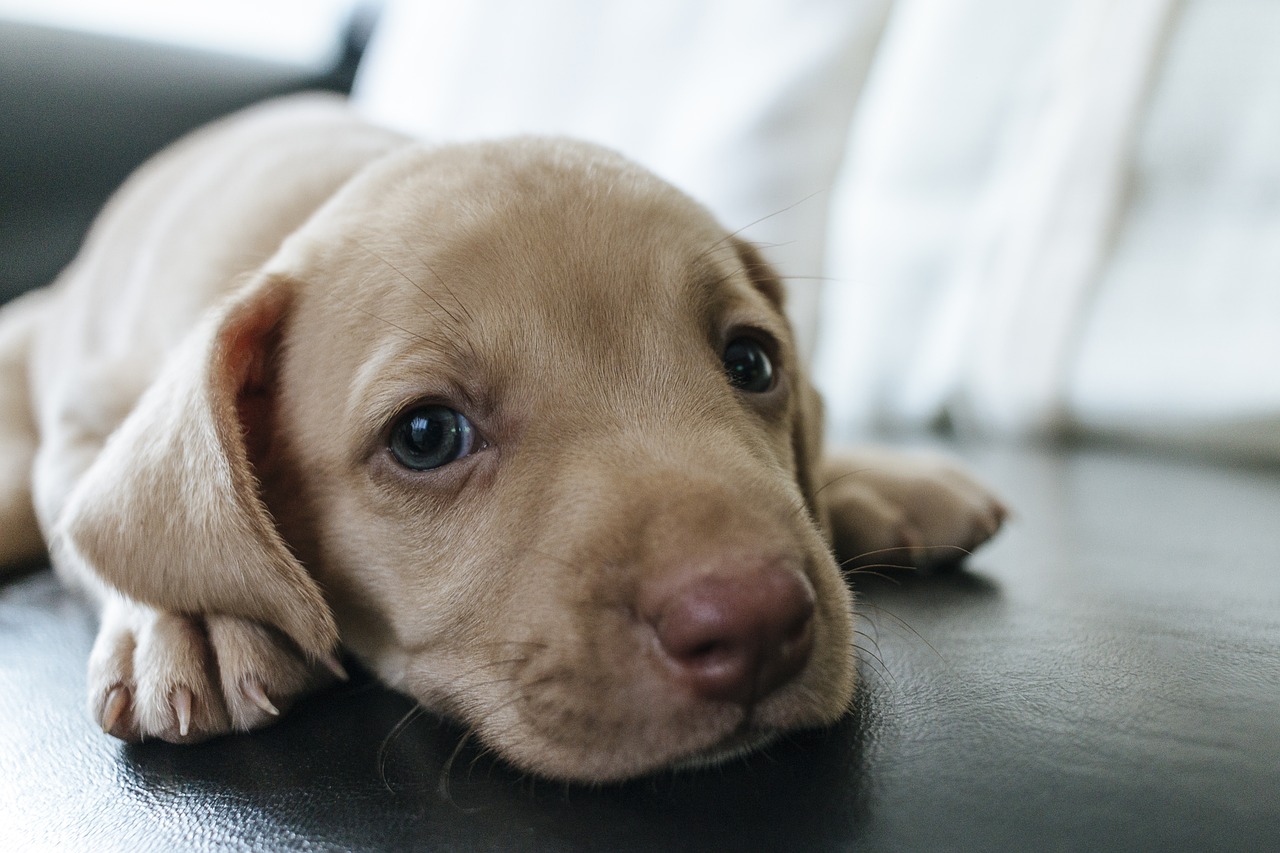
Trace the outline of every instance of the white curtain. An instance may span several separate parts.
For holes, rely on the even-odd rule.
[[[836,199],[818,367],[837,426],[844,432],[948,422],[967,432],[1000,435],[1107,434],[1280,459],[1280,49],[1280,4],[1241,0],[904,0],[892,18],[854,129]]]

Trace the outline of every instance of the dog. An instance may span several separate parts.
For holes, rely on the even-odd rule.
[[[679,191],[613,152],[579,141],[533,138],[432,147],[362,122],[338,99],[313,94],[260,105],[197,131],[146,163],[107,204],[77,258],[51,286],[22,296],[0,311],[0,560],[8,566],[48,555],[61,579],[96,602],[102,622],[88,665],[89,711],[108,734],[186,743],[272,724],[296,699],[344,676],[339,646],[428,710],[457,720],[508,763],[542,777],[596,784],[721,760],[758,747],[784,731],[830,724],[850,707],[856,676],[852,599],[839,560],[889,549],[891,560],[927,563],[975,548],[996,533],[1006,512],[998,499],[950,461],[879,450],[823,454],[821,402],[803,372],[783,309],[784,284],[759,253]]]

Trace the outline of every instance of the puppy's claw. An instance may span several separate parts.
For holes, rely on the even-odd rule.
[[[346,682],[351,678],[336,656],[331,654],[327,654],[320,657],[320,662],[341,681]]]
[[[101,724],[103,732],[108,734],[112,733],[129,703],[129,696],[128,689],[122,685],[117,685],[110,690],[104,703]]]
[[[177,719],[180,736],[185,737],[189,734],[192,708],[192,693],[187,687],[178,687],[173,692],[171,700]]]
[[[262,688],[257,682],[249,681],[242,686],[242,693],[256,706],[265,712],[273,716],[279,716],[280,712],[268,698]]]

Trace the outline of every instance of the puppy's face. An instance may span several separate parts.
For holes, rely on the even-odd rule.
[[[785,729],[828,722],[843,713],[853,689],[850,599],[812,513],[808,482],[815,417],[780,304],[780,287],[757,257],[684,196],[634,166],[592,147],[531,141],[397,154],[356,181],[286,246],[274,267],[295,289],[276,344],[268,414],[255,416],[249,451],[280,533],[326,592],[346,643],[386,681],[429,707],[458,717],[511,763],[547,776],[600,782],[734,753]]]

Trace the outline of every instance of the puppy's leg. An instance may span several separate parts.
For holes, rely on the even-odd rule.
[[[332,670],[306,663],[288,638],[257,623],[227,615],[188,616],[150,607],[121,594],[88,568],[73,547],[55,537],[55,567],[65,583],[84,592],[101,607],[101,624],[88,667],[89,709],[104,731],[129,741],[157,738],[176,743],[196,742],[233,730],[246,731],[270,724],[300,696],[334,680]],[[103,440],[98,430],[63,421],[61,431],[42,445],[35,461],[38,506],[51,523],[60,516],[71,490],[101,452]]]
[[[953,461],[931,454],[913,454],[877,449],[867,449],[826,458],[819,467],[816,488],[828,515],[833,545],[843,564],[853,566],[875,563],[932,566],[958,562],[998,531],[1008,512],[1000,500]]]
[[[88,680],[90,712],[105,731],[128,742],[156,738],[175,743],[194,743],[232,730],[246,731],[270,724],[298,697],[334,680],[334,673],[308,665],[283,636],[260,625],[229,616],[190,617],[157,610],[109,592],[103,611],[101,628],[90,659]]]
[[[11,302],[0,311],[0,572],[9,567],[38,559],[44,554],[44,545],[33,508],[31,487],[33,462],[38,441],[30,394],[28,356],[36,327],[42,317],[48,293],[37,290]]]

